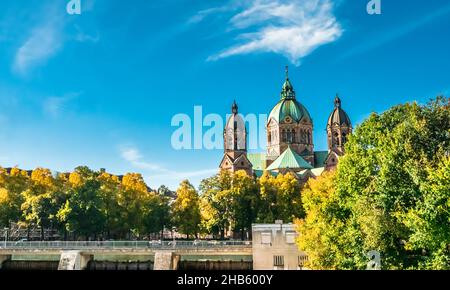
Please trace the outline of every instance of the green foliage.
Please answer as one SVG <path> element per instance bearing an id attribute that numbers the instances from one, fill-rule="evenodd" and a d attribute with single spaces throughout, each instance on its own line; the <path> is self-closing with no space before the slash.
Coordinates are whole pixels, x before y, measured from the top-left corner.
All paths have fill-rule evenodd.
<path id="1" fill-rule="evenodd" d="M 255 221 L 257 213 L 258 191 L 254 179 L 247 175 L 246 171 L 238 171 L 233 176 L 232 184 L 230 192 L 231 196 L 231 205 L 232 225 L 233 231 L 241 233 L 241 238 L 245 239 L 245 232 L 251 231 L 251 224 Z"/>
<path id="2" fill-rule="evenodd" d="M 185 234 L 189 237 L 191 235 L 197 235 L 199 231 L 201 219 L 200 206 L 199 208 L 200 202 L 198 193 L 194 187 L 185 179 L 180 185 L 177 191 L 177 197 L 174 203 L 172 208 L 173 212 L 173 223 L 177 226 L 177 230 L 181 233 Z"/>
<path id="3" fill-rule="evenodd" d="M 408 104 L 396 106 L 380 115 L 373 114 L 357 128 L 346 144 L 346 154 L 340 161 L 335 177 L 321 178 L 316 181 L 310 181 L 303 195 L 307 218 L 298 222 L 300 235 L 299 245 L 312 257 L 311 267 L 321 269 L 364 269 L 367 262 L 363 255 L 370 250 L 379 250 L 382 254 L 382 266 L 386 269 L 407 269 L 416 268 L 449 269 L 449 230 L 450 226 L 449 203 L 449 178 L 448 156 L 450 149 L 450 120 L 449 99 L 438 98 L 427 105 Z M 314 243 L 314 239 L 321 242 Z"/>
<path id="4" fill-rule="evenodd" d="M 252 177 L 248 176 L 245 171 L 239 171 L 233 174 L 227 171 L 222 171 L 218 174 L 208 179 L 203 180 L 200 186 L 201 196 L 202 229 L 205 233 L 209 233 L 223 237 L 231 232 L 240 233 L 242 238 L 245 238 L 245 233 L 251 231 L 251 224 L 255 222 L 265 222 L 272 223 L 279 218 L 285 222 L 292 222 L 294 218 L 303 216 L 303 211 L 300 192 L 300 185 L 297 179 L 292 174 L 280 175 L 273 177 L 267 172 L 260 178 L 256 180 Z"/>
<path id="5" fill-rule="evenodd" d="M 144 231 L 147 233 L 155 233 L 159 231 L 163 231 L 165 227 L 170 228 L 171 224 L 170 217 L 171 219 L 169 202 L 168 198 L 160 195 L 152 194 L 147 202 L 145 203 L 143 212 L 144 218 Z"/>
<path id="6" fill-rule="evenodd" d="M 86 168 L 78 167 L 72 175 L 70 180 L 77 180 L 77 182 L 69 191 L 67 200 L 57 213 L 57 217 L 60 222 L 65 225 L 66 230 L 70 232 L 75 232 L 79 235 L 86 237 L 92 235 L 96 236 L 104 230 L 106 219 L 102 211 L 104 207 L 102 198 L 99 193 L 101 184 L 97 178 L 96 173 Z"/>
<path id="7" fill-rule="evenodd" d="M 20 170 L 16 168 L 12 168 L 10 174 L 7 174 L 6 170 L 0 167 L 0 227 L 5 227 L 9 226 L 9 223 L 19 220 L 22 214 L 21 207 L 23 201 L 23 197 L 21 194 L 28 186 L 28 178 L 26 172 Z"/>
<path id="8" fill-rule="evenodd" d="M 300 192 L 300 184 L 294 175 L 290 173 L 284 175 L 280 174 L 276 177 L 273 176 L 266 171 L 259 180 L 260 200 L 259 204 L 260 208 L 258 212 L 258 222 L 268 223 L 272 223 L 276 220 L 282 220 L 285 222 L 291 222 L 296 218 L 303 216 L 303 211 Z"/>
<path id="9" fill-rule="evenodd" d="M 129 233 L 133 233 L 138 236 L 160 232 L 165 226 L 170 224 L 170 217 L 169 198 L 152 192 L 148 188 L 140 174 L 127 174 L 121 179 L 117 176 L 109 174 L 103 171 L 97 172 L 93 171 L 87 167 L 78 167 L 72 173 L 62 174 L 52 174 L 49 169 L 37 168 L 30 173 L 14 168 L 7 170 L 0 168 L 0 226 L 8 227 L 10 222 L 15 222 L 29 227 L 37 226 L 42 229 L 42 239 L 44 235 L 44 229 L 49 228 L 58 230 L 67 238 L 68 232 L 72 238 L 111 238 L 129 238 Z"/>
<path id="10" fill-rule="evenodd" d="M 31 173 L 30 184 L 27 189 L 22 192 L 23 199 L 24 201 L 21 206 L 24 223 L 28 225 L 38 225 L 42 230 L 45 228 L 53 227 L 53 225 L 58 223 L 56 216 L 60 205 L 58 203 L 61 199 L 62 192 L 58 189 L 59 182 L 48 169 L 37 168 Z"/>
<path id="11" fill-rule="evenodd" d="M 210 178 L 203 180 L 200 185 L 201 199 L 201 212 L 202 220 L 201 224 L 203 233 L 204 232 L 216 235 L 220 235 L 223 239 L 230 229 L 232 218 L 232 196 L 231 192 L 232 174 L 228 171 L 221 171 L 220 173 Z"/>

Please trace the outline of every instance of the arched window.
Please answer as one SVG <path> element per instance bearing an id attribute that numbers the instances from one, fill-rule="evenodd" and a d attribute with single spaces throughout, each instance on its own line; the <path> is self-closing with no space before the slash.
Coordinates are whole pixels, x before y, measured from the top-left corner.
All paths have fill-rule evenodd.
<path id="1" fill-rule="evenodd" d="M 272 133 L 270 130 L 268 133 L 268 143 L 270 144 L 272 141 Z"/>
<path id="2" fill-rule="evenodd" d="M 309 144 L 313 143 L 311 142 L 312 140 L 311 136 L 311 132 L 308 131 L 308 144 Z"/>
<path id="3" fill-rule="evenodd" d="M 287 135 L 287 141 L 288 143 L 292 143 L 292 135 L 290 130 L 288 128 Z"/>
<path id="4" fill-rule="evenodd" d="M 296 134 L 295 130 L 292 130 L 292 142 L 295 143 L 297 142 L 296 138 Z"/>
<path id="5" fill-rule="evenodd" d="M 340 144 L 339 139 L 339 135 L 337 131 L 334 135 L 335 143 L 335 144 L 339 146 Z"/>
<path id="6" fill-rule="evenodd" d="M 287 136 L 286 135 L 286 131 L 284 130 L 282 130 L 282 142 L 286 142 Z"/>

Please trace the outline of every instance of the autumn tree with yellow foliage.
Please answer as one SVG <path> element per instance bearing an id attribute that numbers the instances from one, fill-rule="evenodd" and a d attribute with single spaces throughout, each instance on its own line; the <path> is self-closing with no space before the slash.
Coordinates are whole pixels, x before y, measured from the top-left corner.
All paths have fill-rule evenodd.
<path id="1" fill-rule="evenodd" d="M 23 197 L 21 193 L 28 187 L 29 181 L 26 172 L 17 168 L 12 168 L 10 174 L 7 174 L 6 170 L 0 167 L 0 225 L 8 226 L 10 222 L 15 222 L 19 220 L 22 214 L 21 206 L 23 202 Z"/>
<path id="2" fill-rule="evenodd" d="M 186 234 L 188 239 L 191 235 L 197 236 L 199 232 L 201 220 L 200 207 L 200 201 L 198 193 L 196 189 L 189 183 L 190 182 L 186 180 L 182 181 L 177 191 L 177 197 L 175 201 L 172 206 L 172 217 L 174 225 L 176 226 L 179 233 Z"/>

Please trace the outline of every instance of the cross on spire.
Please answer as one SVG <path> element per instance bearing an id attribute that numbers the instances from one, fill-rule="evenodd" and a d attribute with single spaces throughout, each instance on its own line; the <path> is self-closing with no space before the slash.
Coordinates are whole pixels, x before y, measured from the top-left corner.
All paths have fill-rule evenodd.
<path id="1" fill-rule="evenodd" d="M 335 106 L 336 107 L 341 107 L 341 101 L 338 93 L 336 93 L 335 102 L 334 100 Z"/>
<path id="2" fill-rule="evenodd" d="M 238 106 L 235 100 L 234 101 L 232 107 L 232 112 L 234 115 L 238 114 Z"/>

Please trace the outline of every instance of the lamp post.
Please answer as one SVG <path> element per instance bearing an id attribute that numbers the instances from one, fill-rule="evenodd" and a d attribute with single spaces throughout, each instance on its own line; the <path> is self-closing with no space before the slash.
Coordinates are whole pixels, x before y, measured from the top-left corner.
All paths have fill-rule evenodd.
<path id="1" fill-rule="evenodd" d="M 176 244 L 175 234 L 176 228 L 177 227 L 172 227 L 172 231 L 173 243 L 173 248 L 175 248 Z"/>
<path id="2" fill-rule="evenodd" d="M 7 245 L 8 235 L 9 228 L 4 228 L 5 234 L 4 248 L 6 249 Z"/>

